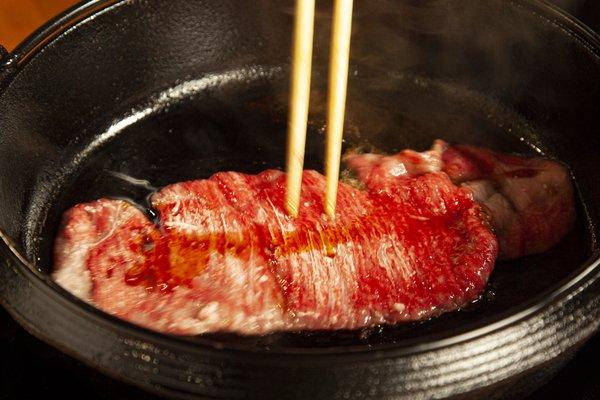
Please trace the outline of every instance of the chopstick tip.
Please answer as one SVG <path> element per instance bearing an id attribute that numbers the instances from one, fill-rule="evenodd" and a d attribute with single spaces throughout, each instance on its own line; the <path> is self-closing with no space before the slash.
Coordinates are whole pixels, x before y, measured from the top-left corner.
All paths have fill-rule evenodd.
<path id="1" fill-rule="evenodd" d="M 296 218 L 298 215 L 298 207 L 290 202 L 288 201 L 286 201 L 285 205 L 285 209 L 289 215 L 293 218 Z"/>
<path id="2" fill-rule="evenodd" d="M 335 204 L 328 199 L 325 202 L 325 212 L 328 218 L 332 220 L 336 219 L 335 218 Z"/>

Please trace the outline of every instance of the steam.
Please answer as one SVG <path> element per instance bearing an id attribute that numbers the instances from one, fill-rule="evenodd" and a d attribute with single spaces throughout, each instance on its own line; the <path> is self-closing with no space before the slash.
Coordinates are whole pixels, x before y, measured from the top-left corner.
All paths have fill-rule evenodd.
<path id="1" fill-rule="evenodd" d="M 550 79 L 564 67 L 550 65 L 568 59 L 574 44 L 556 39 L 557 32 L 564 29 L 542 10 L 521 1 L 497 0 L 483 1 L 431 0 L 411 1 L 375 0 L 366 2 L 357 2 L 354 17 L 346 128 L 345 136 L 350 145 L 372 145 L 385 151 L 394 151 L 404 147 L 427 148 L 435 137 L 476 144 L 485 144 L 506 150 L 526 144 L 539 145 L 535 131 L 519 118 L 519 104 L 531 104 L 531 97 L 551 98 L 556 87 Z M 331 14 L 328 10 L 329 2 L 318 2 L 315 28 L 313 93 L 311 108 L 312 120 L 321 123 L 325 111 L 324 94 L 327 90 L 325 81 L 328 56 Z M 558 5 L 573 13 L 582 6 L 583 0 L 559 0 Z M 514 138 L 512 145 L 499 143 L 499 130 Z M 454 88 L 446 93 L 435 91 L 441 87 Z"/>

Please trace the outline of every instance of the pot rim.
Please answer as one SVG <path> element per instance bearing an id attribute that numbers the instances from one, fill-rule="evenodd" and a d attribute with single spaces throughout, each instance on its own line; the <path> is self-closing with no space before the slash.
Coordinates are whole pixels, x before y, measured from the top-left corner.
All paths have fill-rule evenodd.
<path id="1" fill-rule="evenodd" d="M 25 257 L 9 236 L 0 230 L 0 245 L 17 263 L 16 271 L 39 289 L 44 291 L 60 305 L 95 321 L 112 331 L 166 344 L 193 354 L 213 351 L 234 356 L 251 356 L 258 353 L 267 358 L 290 355 L 311 357 L 331 355 L 335 357 L 357 355 L 373 356 L 377 358 L 401 357 L 441 349 L 470 341 L 504 329 L 532 317 L 544 309 L 572 295 L 600 278 L 600 250 L 594 246 L 590 257 L 583 262 L 580 267 L 555 285 L 529 301 L 507 311 L 490 321 L 483 320 L 471 325 L 465 325 L 455 334 L 433 334 L 422 338 L 387 344 L 346 346 L 323 348 L 286 348 L 270 350 L 252 348 L 242 345 L 216 343 L 211 340 L 202 340 L 162 333 L 136 325 L 104 312 L 76 297 L 52 281 L 49 276 L 38 269 Z M 30 35 L 3 59 L 0 59 L 0 73 L 10 71 L 4 83 L 8 83 L 18 70 L 47 45 L 64 33 L 89 19 L 129 2 L 128 0 L 84 0 L 50 20 Z M 544 0 L 511 0 L 510 3 L 518 7 L 529 7 L 540 17 L 552 23 L 570 35 L 600 59 L 600 36 L 576 18 Z"/>

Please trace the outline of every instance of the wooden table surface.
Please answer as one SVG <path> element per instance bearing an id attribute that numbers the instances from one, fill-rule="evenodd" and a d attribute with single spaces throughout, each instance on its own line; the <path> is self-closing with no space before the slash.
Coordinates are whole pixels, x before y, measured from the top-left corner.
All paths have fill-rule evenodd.
<path id="1" fill-rule="evenodd" d="M 77 2 L 77 0 L 0 0 L 0 43 L 10 51 L 32 32 L 46 21 Z"/>

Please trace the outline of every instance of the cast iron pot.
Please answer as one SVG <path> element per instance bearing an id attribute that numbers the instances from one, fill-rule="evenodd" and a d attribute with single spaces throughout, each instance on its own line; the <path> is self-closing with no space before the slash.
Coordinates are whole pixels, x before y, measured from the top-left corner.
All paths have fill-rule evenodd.
<path id="1" fill-rule="evenodd" d="M 437 136 L 452 142 L 479 144 L 505 151 L 540 154 L 565 162 L 571 168 L 579 196 L 578 226 L 561 244 L 544 254 L 498 264 L 482 299 L 464 310 L 423 322 L 360 331 L 276 333 L 258 338 L 221 334 L 186 337 L 162 335 L 111 317 L 72 296 L 49 280 L 52 242 L 63 211 L 73 204 L 105 196 L 127 198 L 143 206 L 151 188 L 228 169 L 252 172 L 283 165 L 292 1 L 252 1 L 129 0 L 84 2 L 43 27 L 11 54 L 2 54 L 0 101 L 0 225 L 2 232 L 0 279 L 0 301 L 18 322 L 37 337 L 112 376 L 155 393 L 181 398 L 330 398 L 337 399 L 515 398 L 525 395 L 549 378 L 600 325 L 600 292 L 597 238 L 600 219 L 600 178 L 598 174 L 600 115 L 600 38 L 576 21 L 545 3 L 529 0 L 357 1 L 354 20 L 346 146 L 391 152 L 406 147 L 425 149 Z M 330 12 L 328 2 L 320 2 L 317 14 L 311 124 L 307 148 L 307 168 L 322 169 L 323 96 Z"/>

